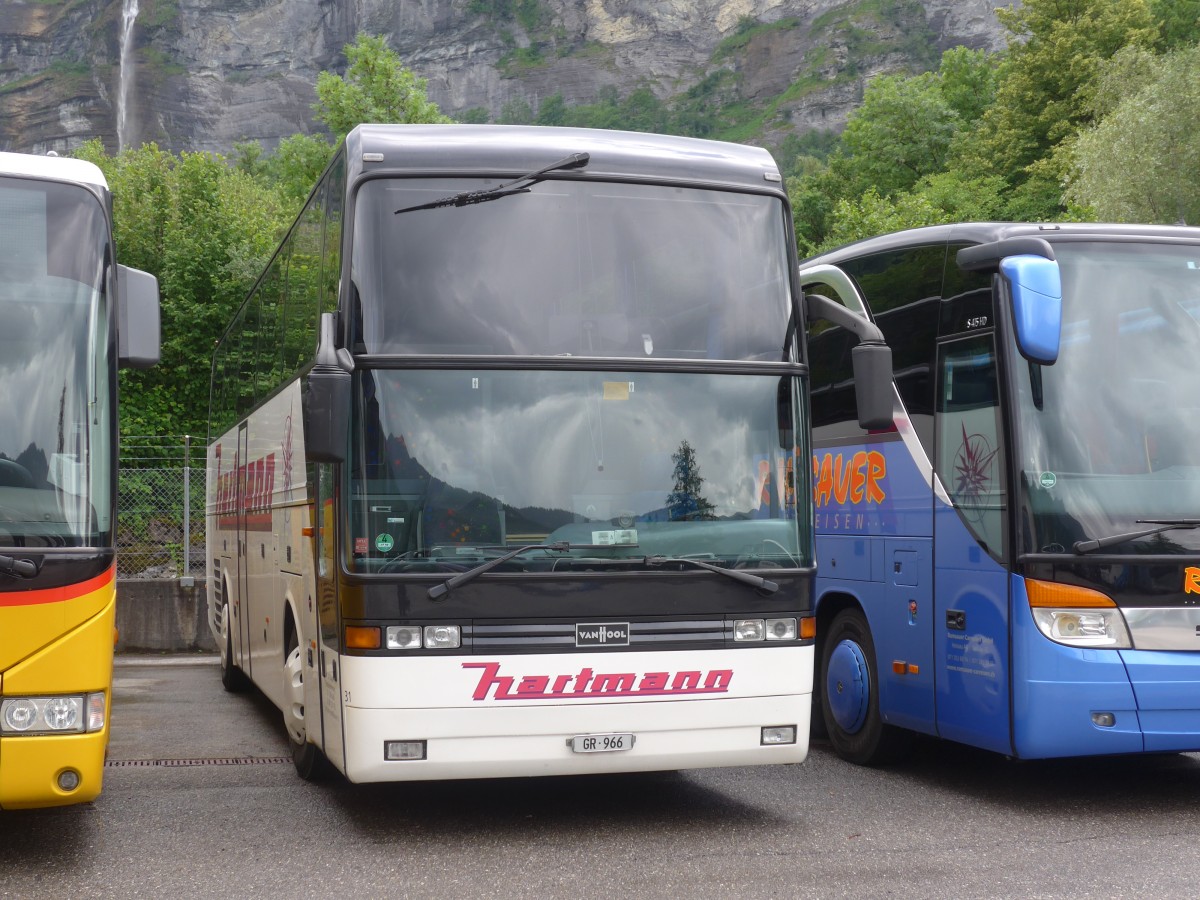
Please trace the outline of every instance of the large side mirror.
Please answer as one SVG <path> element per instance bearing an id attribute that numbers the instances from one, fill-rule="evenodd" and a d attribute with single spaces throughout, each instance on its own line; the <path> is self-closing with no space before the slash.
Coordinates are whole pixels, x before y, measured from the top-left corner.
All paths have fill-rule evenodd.
<path id="1" fill-rule="evenodd" d="M 349 433 L 350 412 L 352 400 L 352 359 L 347 351 L 337 349 L 335 345 L 336 328 L 333 314 L 325 313 L 321 315 L 319 339 L 315 364 L 307 376 L 303 398 L 303 415 L 306 457 L 310 461 L 321 463 L 339 463 L 344 462 Z"/>
<path id="2" fill-rule="evenodd" d="M 801 273 L 805 284 L 823 284 L 833 289 L 845 301 L 846 305 L 819 294 L 805 294 L 809 319 L 825 319 L 854 333 L 860 342 L 850 350 L 854 379 L 857 417 L 860 427 L 869 431 L 891 430 L 894 426 L 892 354 L 879 328 L 865 316 L 848 308 L 852 303 L 859 309 L 866 309 L 853 284 L 845 273 L 833 266 L 818 266 Z"/>
<path id="3" fill-rule="evenodd" d="M 863 342 L 850 349 L 855 384 L 857 416 L 860 427 L 869 431 L 891 430 L 894 426 L 894 411 L 892 381 L 893 374 L 891 349 L 885 343 Z"/>
<path id="4" fill-rule="evenodd" d="M 161 350 L 160 317 L 160 301 L 158 283 L 156 277 L 144 271 L 118 265 L 116 279 L 118 358 L 121 367 L 148 368 L 159 363 Z"/>
<path id="5" fill-rule="evenodd" d="M 1056 261 L 1033 255 L 1019 255 L 1004 258 L 999 265 L 1000 274 L 1009 282 L 1017 344 L 1022 355 L 1031 362 L 1047 365 L 1055 363 L 1059 352 L 1062 318 L 1062 292 L 1060 267 Z"/>

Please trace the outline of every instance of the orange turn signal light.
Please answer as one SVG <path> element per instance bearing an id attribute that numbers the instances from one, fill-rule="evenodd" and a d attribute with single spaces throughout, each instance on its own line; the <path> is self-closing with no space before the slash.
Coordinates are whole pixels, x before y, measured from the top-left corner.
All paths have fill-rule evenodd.
<path id="1" fill-rule="evenodd" d="M 1115 601 L 1101 592 L 1077 586 L 1030 579 L 1026 579 L 1026 588 L 1029 604 L 1033 608 L 1112 608 L 1116 606 Z"/>
<path id="2" fill-rule="evenodd" d="M 799 637 L 804 640 L 808 640 L 815 639 L 817 634 L 817 622 L 816 617 L 803 617 L 799 619 Z"/>
<path id="3" fill-rule="evenodd" d="M 381 631 L 380 627 L 345 626 L 345 644 L 348 649 L 379 649 L 381 645 Z"/>

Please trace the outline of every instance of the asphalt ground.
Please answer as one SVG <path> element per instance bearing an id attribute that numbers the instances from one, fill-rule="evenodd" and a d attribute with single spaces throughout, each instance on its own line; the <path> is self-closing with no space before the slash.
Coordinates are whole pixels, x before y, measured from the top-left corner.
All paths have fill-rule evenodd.
<path id="1" fill-rule="evenodd" d="M 120 657 L 116 672 L 111 745 L 104 792 L 95 803 L 59 809 L 0 813 L 0 897 L 415 897 L 709 898 L 824 897 L 1119 897 L 1190 898 L 1200 895 L 1200 755 L 1024 762 L 928 740 L 903 767 L 876 770 L 847 765 L 818 742 L 803 765 L 612 776 L 372 785 L 302 782 L 291 768 L 280 715 L 260 694 L 226 695 L 213 657 Z"/>

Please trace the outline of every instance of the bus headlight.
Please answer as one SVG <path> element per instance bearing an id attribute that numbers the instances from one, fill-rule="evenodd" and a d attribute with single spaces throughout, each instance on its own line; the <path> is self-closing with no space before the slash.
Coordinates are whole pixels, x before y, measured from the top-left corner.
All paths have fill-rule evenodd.
<path id="1" fill-rule="evenodd" d="M 1032 614 L 1040 631 L 1051 640 L 1068 646 L 1094 648 L 1127 649 L 1132 647 L 1132 641 L 1122 613 L 1111 598 L 1100 592 L 1075 586 L 1027 579 L 1026 586 Z"/>
<path id="2" fill-rule="evenodd" d="M 434 625 L 424 627 L 424 637 L 425 647 L 431 649 L 451 649 L 461 647 L 461 633 L 459 625 Z"/>
<path id="3" fill-rule="evenodd" d="M 766 619 L 765 624 L 765 635 L 767 641 L 788 641 L 795 640 L 797 636 L 797 619 L 790 618 Z"/>
<path id="4" fill-rule="evenodd" d="M 422 645 L 421 630 L 420 626 L 388 626 L 385 631 L 387 649 L 400 650 L 421 649 Z"/>
<path id="5" fill-rule="evenodd" d="M 733 633 L 735 642 L 742 642 L 763 641 L 765 637 L 765 625 L 763 619 L 743 619 L 734 621 Z"/>
<path id="6" fill-rule="evenodd" d="M 390 650 L 449 649 L 461 647 L 461 628 L 457 625 L 431 625 L 423 627 L 419 625 L 401 625 L 399 626 L 387 626 L 385 630 L 386 647 Z"/>
<path id="7" fill-rule="evenodd" d="M 7 735 L 37 735 L 94 732 L 102 730 L 105 723 L 105 696 L 103 692 L 84 695 L 45 697 L 9 697 L 0 701 L 0 733 Z"/>

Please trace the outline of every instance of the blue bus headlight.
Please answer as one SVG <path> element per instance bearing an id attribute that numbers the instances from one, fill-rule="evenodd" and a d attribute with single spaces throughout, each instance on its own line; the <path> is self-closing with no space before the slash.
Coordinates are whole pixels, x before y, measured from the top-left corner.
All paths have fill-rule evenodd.
<path id="1" fill-rule="evenodd" d="M 1034 618 L 1043 634 L 1056 642 L 1079 647 L 1128 648 L 1132 645 L 1124 619 L 1119 610 L 1034 609 Z"/>
<path id="2" fill-rule="evenodd" d="M 1133 646 L 1123 614 L 1112 599 L 1101 592 L 1077 586 L 1027 579 L 1026 588 L 1031 611 L 1039 630 L 1051 640 L 1068 646 L 1094 648 L 1128 649 Z"/>

